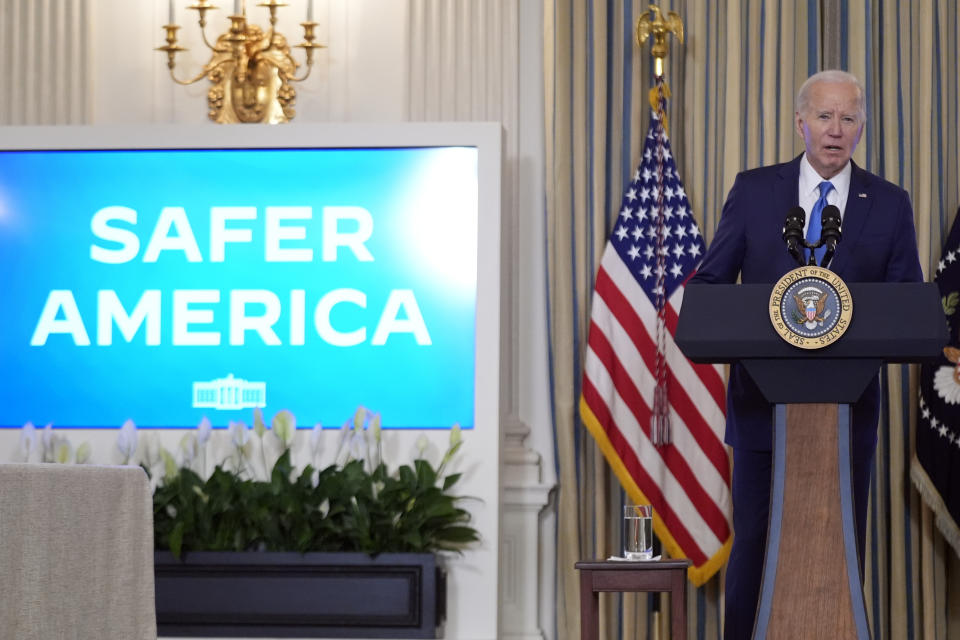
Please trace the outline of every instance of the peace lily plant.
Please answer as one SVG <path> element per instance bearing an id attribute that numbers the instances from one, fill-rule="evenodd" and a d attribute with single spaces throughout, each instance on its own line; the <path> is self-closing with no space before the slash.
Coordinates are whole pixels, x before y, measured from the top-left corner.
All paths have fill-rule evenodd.
<path id="1" fill-rule="evenodd" d="M 89 463 L 91 451 L 90 443 L 84 442 L 74 450 L 73 446 L 68 439 L 54 432 L 52 424 L 48 424 L 42 429 L 37 429 L 32 422 L 28 422 L 21 427 L 18 451 L 19 460 L 28 461 L 35 457 L 35 452 L 39 452 L 39 461 L 46 463 L 56 462 L 61 463 L 74 462 L 80 464 Z"/>
<path id="2" fill-rule="evenodd" d="M 462 474 L 446 472 L 448 465 L 463 444 L 459 425 L 453 425 L 446 450 L 436 468 L 424 458 L 426 438 L 420 437 L 418 458 L 391 471 L 384 461 L 380 415 L 361 407 L 341 428 L 333 463 L 321 468 L 319 464 L 324 445 L 324 429 L 317 423 L 306 437 L 298 437 L 294 416 L 287 410 L 278 412 L 267 426 L 259 409 L 254 411 L 252 428 L 239 420 L 215 435 L 230 440 L 214 461 L 214 431 L 206 419 L 183 436 L 175 453 L 157 445 L 154 433 L 139 441 L 135 424 L 128 420 L 120 429 L 116 445 L 125 464 L 139 463 L 151 478 L 153 489 L 155 548 L 168 549 L 177 557 L 188 551 L 350 551 L 367 553 L 460 551 L 479 538 L 468 512 L 460 506 L 464 498 L 450 493 Z M 20 454 L 27 460 L 35 448 L 42 447 L 42 461 L 83 462 L 89 459 L 89 445 L 85 443 L 74 451 L 66 438 L 54 433 L 50 425 L 39 431 L 30 422 L 22 428 Z M 298 471 L 293 462 L 295 447 L 310 460 Z"/>

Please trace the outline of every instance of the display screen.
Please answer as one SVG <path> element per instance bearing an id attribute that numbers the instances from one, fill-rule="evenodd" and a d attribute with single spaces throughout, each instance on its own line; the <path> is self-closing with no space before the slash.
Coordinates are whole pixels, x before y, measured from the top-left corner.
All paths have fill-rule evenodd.
<path id="1" fill-rule="evenodd" d="M 280 409 L 292 410 L 300 426 L 338 426 L 362 404 L 382 413 L 387 428 L 470 428 L 474 425 L 478 246 L 478 149 L 469 145 L 382 148 L 58 149 L 0 151 L 0 289 L 5 310 L 0 316 L 0 427 L 18 427 L 28 421 L 60 427 L 115 428 L 128 418 L 141 427 L 193 427 L 205 416 L 216 426 L 249 418 L 255 406 L 269 416 Z"/>

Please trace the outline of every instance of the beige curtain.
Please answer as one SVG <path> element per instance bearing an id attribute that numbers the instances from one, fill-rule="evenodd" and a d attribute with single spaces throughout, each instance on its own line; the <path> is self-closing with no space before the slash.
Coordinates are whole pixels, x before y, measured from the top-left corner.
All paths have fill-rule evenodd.
<path id="1" fill-rule="evenodd" d="M 960 123 L 958 119 L 960 24 L 953 0 L 805 0 L 676 0 L 659 6 L 680 13 L 685 25 L 684 44 L 672 39 L 665 74 L 673 95 L 668 105 L 669 133 L 682 179 L 700 228 L 709 242 L 734 175 L 742 169 L 788 160 L 803 150 L 793 128 L 794 92 L 809 74 L 829 66 L 849 69 L 865 82 L 869 105 L 867 129 L 854 160 L 908 190 L 913 199 L 921 260 L 929 275 L 960 203 Z M 574 562 L 616 553 L 619 543 L 617 509 L 623 494 L 577 415 L 584 345 L 594 275 L 624 189 L 637 165 L 649 114 L 646 92 L 653 78 L 649 42 L 641 49 L 632 41 L 636 20 L 650 3 L 627 0 L 544 0 L 546 151 L 546 212 L 552 389 L 558 462 L 557 638 L 577 638 L 579 631 L 579 599 Z M 865 591 L 874 638 L 960 639 L 960 564 L 909 480 L 917 393 L 914 368 L 897 366 L 884 371 L 887 394 L 871 501 Z M 668 611 L 658 596 L 606 596 L 600 631 L 603 637 L 653 638 L 666 619 L 650 610 Z M 688 597 L 688 623 L 692 638 L 721 638 L 722 578 L 720 574 Z"/>
<path id="2" fill-rule="evenodd" d="M 838 21 L 841 64 L 865 80 L 871 107 L 867 141 L 858 152 L 857 161 L 910 191 L 913 202 L 921 261 L 929 280 L 935 274 L 942 247 L 960 203 L 960 156 L 960 124 L 957 107 L 960 84 L 957 68 L 960 27 L 957 5 L 954 1 L 857 0 L 848 2 Z M 871 519 L 877 523 L 868 547 L 866 593 L 876 635 L 890 638 L 911 637 L 927 639 L 960 638 L 960 566 L 956 552 L 946 544 L 934 525 L 934 518 L 910 482 L 917 407 L 917 384 L 915 367 L 888 367 L 889 412 L 882 422 L 876 476 L 871 495 Z"/>

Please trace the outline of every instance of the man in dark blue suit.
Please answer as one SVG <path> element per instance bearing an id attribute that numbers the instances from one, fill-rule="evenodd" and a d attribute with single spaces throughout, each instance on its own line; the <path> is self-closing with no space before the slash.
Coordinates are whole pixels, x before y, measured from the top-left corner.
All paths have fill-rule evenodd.
<path id="1" fill-rule="evenodd" d="M 725 202 L 718 228 L 692 283 L 725 283 L 773 283 L 797 265 L 781 238 L 786 212 L 799 205 L 807 212 L 807 240 L 819 238 L 819 215 L 826 203 L 837 206 L 842 216 L 842 240 L 829 267 L 847 282 L 922 282 L 911 204 L 906 191 L 856 166 L 850 159 L 862 134 L 866 117 L 863 88 L 854 75 L 832 69 L 811 76 L 798 91 L 795 119 L 796 129 L 805 142 L 805 153 L 789 162 L 742 172 L 736 178 Z M 727 420 L 725 442 L 733 448 L 734 540 L 726 575 L 724 640 L 738 640 L 751 638 L 762 575 L 770 495 L 773 410 L 742 366 L 732 366 L 727 391 Z M 852 449 L 857 538 L 861 559 L 864 551 L 868 489 L 877 438 L 880 392 L 876 378 L 852 408 Z"/>

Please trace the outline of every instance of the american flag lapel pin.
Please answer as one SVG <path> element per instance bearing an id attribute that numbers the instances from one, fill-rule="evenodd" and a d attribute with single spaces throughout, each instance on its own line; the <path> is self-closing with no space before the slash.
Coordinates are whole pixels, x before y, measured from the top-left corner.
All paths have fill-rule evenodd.
<path id="1" fill-rule="evenodd" d="M 861 192 L 857 194 L 859 198 L 867 198 L 867 194 L 865 192 Z"/>

